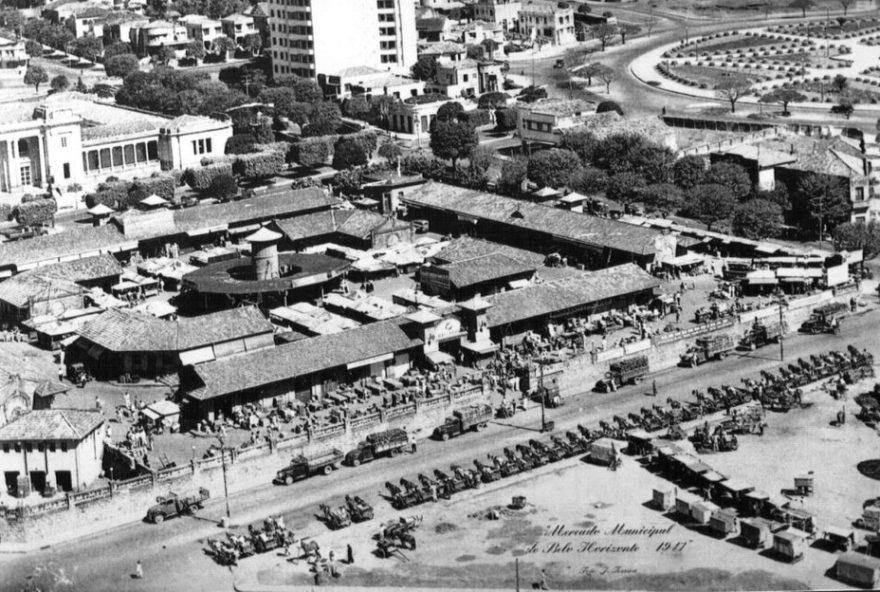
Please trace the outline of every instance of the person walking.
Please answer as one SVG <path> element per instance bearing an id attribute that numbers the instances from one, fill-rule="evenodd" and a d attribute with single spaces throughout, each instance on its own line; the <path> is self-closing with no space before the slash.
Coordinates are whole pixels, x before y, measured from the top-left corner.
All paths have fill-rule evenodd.
<path id="1" fill-rule="evenodd" d="M 350 565 L 354 564 L 354 555 L 352 547 L 350 544 L 347 544 L 347 563 Z"/>
<path id="2" fill-rule="evenodd" d="M 136 563 L 135 573 L 134 575 L 135 579 L 143 579 L 144 575 L 142 565 L 140 560 L 139 559 Z"/>

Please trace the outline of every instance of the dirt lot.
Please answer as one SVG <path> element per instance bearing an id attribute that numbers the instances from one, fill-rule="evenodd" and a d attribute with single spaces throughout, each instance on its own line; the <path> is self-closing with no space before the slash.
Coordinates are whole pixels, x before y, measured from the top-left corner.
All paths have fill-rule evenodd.
<path id="1" fill-rule="evenodd" d="M 834 554 L 814 547 L 807 550 L 805 560 L 791 566 L 724 539 L 718 540 L 658 512 L 648 504 L 654 485 L 669 485 L 628 457 L 616 472 L 573 459 L 481 488 L 477 492 L 398 513 L 382 500 L 377 503 L 377 516 L 373 521 L 332 533 L 316 522 L 295 525 L 297 537 L 311 535 L 320 543 L 325 557 L 331 549 L 341 559 L 347 543 L 355 548 L 356 565 L 338 564 L 342 576 L 332 584 L 343 586 L 402 586 L 491 588 L 514 587 L 516 575 L 515 558 L 519 558 L 520 587 L 527 589 L 540 582 L 542 568 L 551 589 L 653 589 L 755 590 L 844 588 L 825 573 L 834 563 Z M 841 404 L 819 390 L 805 395 L 812 408 L 767 416 L 769 425 L 763 437 L 743 436 L 737 452 L 703 456 L 703 460 L 724 474 L 776 494 L 792 485 L 794 475 L 815 470 L 817 492 L 803 504 L 817 514 L 819 527 L 832 524 L 843 526 L 858 515 L 862 500 L 876 493 L 874 483 L 858 474 L 854 464 L 875 454 L 876 433 L 854 419 L 855 405 L 849 401 L 845 426 L 833 427 L 829 424 Z M 251 585 L 304 585 L 314 582 L 303 561 L 295 565 L 276 555 L 245 559 L 235 573 L 241 591 Z M 372 554 L 374 536 L 381 521 L 420 514 L 424 522 L 416 532 L 418 550 L 404 552 L 406 559 L 379 559 Z M 526 495 L 529 506 L 522 511 L 507 508 L 514 495 Z M 498 521 L 485 517 L 491 508 L 500 512 Z"/>

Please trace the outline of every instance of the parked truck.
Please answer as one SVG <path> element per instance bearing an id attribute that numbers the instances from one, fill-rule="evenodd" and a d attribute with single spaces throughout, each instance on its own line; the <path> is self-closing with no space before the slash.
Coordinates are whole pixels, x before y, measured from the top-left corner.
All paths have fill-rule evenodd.
<path id="1" fill-rule="evenodd" d="M 157 504 L 149 508 L 147 512 L 146 520 L 157 525 L 167 519 L 186 514 L 191 514 L 197 509 L 202 509 L 204 503 L 210 496 L 209 491 L 204 488 L 200 488 L 198 494 L 184 497 L 172 492 L 165 496 L 159 496 L 156 498 Z"/>
<path id="2" fill-rule="evenodd" d="M 315 456 L 307 457 L 303 455 L 294 456 L 290 464 L 277 472 L 275 477 L 274 482 L 290 485 L 296 481 L 303 480 L 316 474 L 321 473 L 328 475 L 335 469 L 339 468 L 341 463 L 344 458 L 344 454 L 339 449 L 333 449 Z"/>
<path id="3" fill-rule="evenodd" d="M 800 331 L 804 333 L 814 334 L 825 333 L 832 333 L 836 334 L 840 332 L 840 323 L 849 311 L 849 308 L 846 303 L 838 302 L 833 302 L 813 309 L 810 318 L 801 325 Z"/>
<path id="4" fill-rule="evenodd" d="M 481 431 L 487 426 L 487 422 L 494 416 L 493 409 L 487 404 L 473 405 L 463 409 L 454 411 L 452 417 L 448 417 L 443 424 L 437 427 L 434 431 L 433 436 L 438 439 L 445 441 L 452 437 L 458 436 L 469 430 Z"/>
<path id="5" fill-rule="evenodd" d="M 756 320 L 750 328 L 746 332 L 740 343 L 741 347 L 753 350 L 772 342 L 778 343 L 785 331 L 784 326 L 778 322 L 762 322 Z"/>
<path id="6" fill-rule="evenodd" d="M 346 464 L 354 466 L 369 462 L 383 456 L 395 456 L 403 450 L 409 443 L 409 438 L 406 430 L 395 428 L 371 434 L 364 441 L 360 442 L 356 449 L 347 453 L 345 457 Z"/>
<path id="7" fill-rule="evenodd" d="M 649 369 L 648 360 L 647 356 L 642 355 L 625 359 L 612 363 L 605 377 L 597 382 L 595 389 L 600 392 L 610 392 L 615 391 L 626 383 L 636 384 L 648 373 Z"/>
<path id="8" fill-rule="evenodd" d="M 714 359 L 717 360 L 723 359 L 727 354 L 735 348 L 735 343 L 731 335 L 721 335 L 701 337 L 696 340 L 695 344 L 689 347 L 686 353 L 681 356 L 681 365 L 686 366 L 695 367 L 701 364 Z"/>

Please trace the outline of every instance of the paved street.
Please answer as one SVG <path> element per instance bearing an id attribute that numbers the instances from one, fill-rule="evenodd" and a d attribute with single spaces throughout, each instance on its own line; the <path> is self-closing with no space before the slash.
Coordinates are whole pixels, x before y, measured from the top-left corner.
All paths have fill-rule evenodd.
<path id="1" fill-rule="evenodd" d="M 4 575 L 0 590 L 14 590 L 36 566 L 51 562 L 89 590 L 168 590 L 177 588 L 185 580 L 189 590 L 222 590 L 231 588 L 234 575 L 229 569 L 218 566 L 203 552 L 205 538 L 222 534 L 216 523 L 223 514 L 223 499 L 215 491 L 215 498 L 198 517 L 171 521 L 158 526 L 140 523 L 128 525 L 90 539 L 73 542 L 27 555 L 0 555 L 0 568 Z M 329 498 L 340 499 L 347 493 L 356 493 L 366 497 L 385 512 L 389 509 L 378 495 L 385 481 L 415 474 L 426 469 L 482 457 L 503 447 L 535 435 L 540 421 L 540 410 L 533 410 L 492 426 L 482 434 L 470 434 L 447 443 L 426 442 L 415 456 L 406 455 L 353 469 L 345 468 L 327 478 L 317 477 L 290 487 L 272 486 L 268 474 L 265 483 L 230 499 L 234 524 L 242 525 L 282 512 L 298 537 L 313 535 L 319 539 L 325 527 L 313 518 L 318 503 Z M 738 383 L 739 378 L 778 365 L 778 348 L 769 347 L 751 353 L 736 355 L 696 370 L 677 368 L 656 376 L 661 404 L 668 395 L 685 400 L 692 389 L 727 383 Z M 601 395 L 586 391 L 568 398 L 564 407 L 548 411 L 548 419 L 556 421 L 557 429 L 568 429 L 578 423 L 594 426 L 600 419 L 634 410 L 655 399 L 648 398 L 643 384 L 641 388 L 629 387 L 616 393 Z M 842 349 L 848 343 L 871 349 L 876 343 L 875 336 L 880 327 L 880 313 L 875 311 L 845 322 L 842 336 L 793 336 L 785 344 L 787 359 L 831 349 Z M 143 581 L 130 580 L 130 575 L 138 558 L 142 561 L 149 577 Z"/>

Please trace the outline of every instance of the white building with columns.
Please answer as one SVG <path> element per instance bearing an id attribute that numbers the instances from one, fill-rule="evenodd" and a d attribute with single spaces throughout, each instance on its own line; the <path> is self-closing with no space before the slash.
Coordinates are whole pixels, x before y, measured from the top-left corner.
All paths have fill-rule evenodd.
<path id="1" fill-rule="evenodd" d="M 25 101 L 0 105 L 4 117 L 0 125 L 0 193 L 26 193 L 47 189 L 50 180 L 57 191 L 76 183 L 87 189 L 111 176 L 144 176 L 160 170 L 183 169 L 198 165 L 204 156 L 224 154 L 226 140 L 232 135 L 232 122 L 197 116 L 185 116 L 173 119 L 163 116 L 125 108 L 95 100 L 92 96 L 67 91 L 44 97 L 37 102 Z"/>

